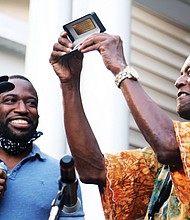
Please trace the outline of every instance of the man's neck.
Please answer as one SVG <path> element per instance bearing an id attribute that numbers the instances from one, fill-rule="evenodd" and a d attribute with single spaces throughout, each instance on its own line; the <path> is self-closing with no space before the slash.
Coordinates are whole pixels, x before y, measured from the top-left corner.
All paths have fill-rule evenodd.
<path id="1" fill-rule="evenodd" d="M 24 158 L 30 153 L 28 152 L 24 152 L 23 154 L 19 155 L 14 155 L 7 153 L 4 149 L 0 148 L 0 159 L 5 162 L 9 169 L 11 170 Z"/>

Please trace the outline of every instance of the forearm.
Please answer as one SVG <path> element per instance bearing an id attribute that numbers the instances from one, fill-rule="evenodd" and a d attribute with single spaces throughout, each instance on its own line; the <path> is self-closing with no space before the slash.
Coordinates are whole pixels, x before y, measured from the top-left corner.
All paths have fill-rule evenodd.
<path id="1" fill-rule="evenodd" d="M 105 182 L 104 158 L 101 152 L 98 144 L 89 124 L 83 109 L 79 87 L 79 83 L 70 84 L 62 83 L 63 102 L 64 110 L 64 120 L 67 137 L 70 149 L 75 160 L 77 170 L 80 178 L 82 182 L 87 183 L 91 183 L 100 185 L 104 185 Z"/>
<path id="2" fill-rule="evenodd" d="M 177 165 L 181 164 L 179 150 L 176 139 L 175 134 L 173 123 L 171 119 L 167 115 L 145 92 L 141 86 L 138 81 L 136 81 L 129 79 L 125 79 L 121 84 L 121 89 L 127 102 L 133 116 L 138 126 L 146 140 L 154 150 L 156 152 L 158 159 L 161 163 L 172 165 Z"/>
<path id="3" fill-rule="evenodd" d="M 127 65 L 123 52 L 122 41 L 120 37 L 103 34 L 101 35 L 93 36 L 83 43 L 80 49 L 84 53 L 95 49 L 99 51 L 102 56 L 105 66 L 116 76 L 116 80 L 117 84 L 120 84 L 120 87 L 124 95 L 129 107 L 138 126 L 145 138 L 152 147 L 156 153 L 160 162 L 171 165 L 177 165 L 181 164 L 179 151 L 175 135 L 173 124 L 167 115 L 161 110 L 157 104 L 153 102 L 149 96 L 144 91 L 138 81 L 132 80 L 137 78 L 137 74 L 134 70 L 132 76 L 129 72 L 129 70 L 124 69 Z M 131 75 L 131 79 L 126 78 L 122 81 L 124 76 L 130 77 Z M 117 74 L 122 71 L 122 74 L 117 75 Z M 128 75 L 127 76 L 126 71 L 128 71 Z"/>

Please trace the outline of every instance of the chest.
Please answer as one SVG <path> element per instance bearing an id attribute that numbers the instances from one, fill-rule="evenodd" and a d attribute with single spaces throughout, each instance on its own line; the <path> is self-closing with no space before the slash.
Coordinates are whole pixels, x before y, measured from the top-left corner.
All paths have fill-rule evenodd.
<path id="1" fill-rule="evenodd" d="M 3 198 L 0 202 L 0 219 L 23 219 L 21 220 L 30 219 L 48 219 L 51 207 L 51 204 L 56 195 L 58 191 L 58 187 L 59 169 L 55 167 L 50 167 L 46 166 L 47 164 L 43 163 L 27 162 L 29 163 L 20 164 L 16 165 L 12 171 L 8 170 L 7 189 Z"/>

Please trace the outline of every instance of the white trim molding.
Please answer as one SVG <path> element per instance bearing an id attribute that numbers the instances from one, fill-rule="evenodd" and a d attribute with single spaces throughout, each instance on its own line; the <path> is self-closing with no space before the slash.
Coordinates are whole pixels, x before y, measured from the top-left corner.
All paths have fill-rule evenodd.
<path id="1" fill-rule="evenodd" d="M 28 24 L 22 22 L 14 19 L 10 17 L 0 13 L 0 46 L 7 48 L 9 50 L 13 50 L 19 53 L 24 54 L 25 54 L 26 46 L 28 39 Z"/>

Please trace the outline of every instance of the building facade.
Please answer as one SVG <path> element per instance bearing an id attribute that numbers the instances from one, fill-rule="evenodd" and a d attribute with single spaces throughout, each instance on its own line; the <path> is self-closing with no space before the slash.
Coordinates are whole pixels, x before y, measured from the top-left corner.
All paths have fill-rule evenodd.
<path id="1" fill-rule="evenodd" d="M 106 28 L 107 33 L 120 35 L 124 41 L 125 52 L 128 62 L 137 69 L 140 74 L 140 81 L 147 92 L 172 119 L 179 120 L 175 111 L 177 91 L 174 87 L 174 83 L 178 76 L 181 67 L 185 59 L 190 53 L 190 16 L 188 17 L 190 9 L 190 0 L 135 0 L 131 1 L 121 0 L 95 0 L 29 0 L 0 0 L 0 53 L 1 75 L 21 74 L 26 76 L 32 81 L 38 92 L 40 120 L 39 130 L 43 131 L 44 135 L 38 143 L 42 150 L 59 159 L 64 153 L 69 153 L 63 125 L 62 102 L 59 82 L 48 61 L 52 47 L 62 30 L 65 23 L 91 12 L 95 11 Z M 131 115 L 120 90 L 115 86 L 113 76 L 106 70 L 98 53 L 92 52 L 85 55 L 81 89 L 85 110 L 103 152 L 115 152 L 126 149 L 139 147 L 143 147 L 147 144 L 138 129 Z M 87 220 L 104 219 L 97 187 L 82 185 L 85 212 Z"/>

